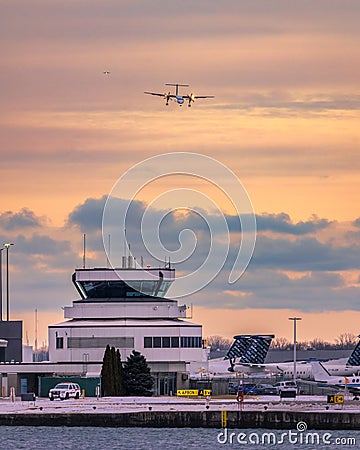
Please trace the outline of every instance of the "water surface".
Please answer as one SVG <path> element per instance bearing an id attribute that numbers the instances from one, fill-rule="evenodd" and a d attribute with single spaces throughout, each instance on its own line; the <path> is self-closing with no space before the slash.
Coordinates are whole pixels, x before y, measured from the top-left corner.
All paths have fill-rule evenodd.
<path id="1" fill-rule="evenodd" d="M 250 449 L 286 449 L 293 448 L 307 450 L 337 448 L 342 450 L 347 449 L 355 449 L 360 447 L 360 431 L 330 431 L 308 430 L 301 432 L 294 430 L 285 430 L 241 429 L 229 430 L 194 428 L 114 428 L 92 427 L 48 427 L 0 426 L 0 450 L 22 449 L 29 450 L 94 450 L 130 449 L 137 450 L 198 449 L 205 450 L 237 448 Z"/>

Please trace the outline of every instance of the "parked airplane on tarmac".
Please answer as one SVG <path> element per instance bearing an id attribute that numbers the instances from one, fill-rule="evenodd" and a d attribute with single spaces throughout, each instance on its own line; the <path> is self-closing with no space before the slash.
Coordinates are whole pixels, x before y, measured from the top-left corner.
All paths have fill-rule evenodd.
<path id="1" fill-rule="evenodd" d="M 231 372 L 235 371 L 235 365 L 248 364 L 252 365 L 263 364 L 266 358 L 271 342 L 275 335 L 258 335 L 240 335 L 234 336 L 235 341 L 234 342 L 226 354 L 225 359 L 229 359 L 230 365 L 229 371 Z M 236 364 L 236 357 L 240 358 Z"/>
<path id="2" fill-rule="evenodd" d="M 237 357 L 239 362 L 241 361 L 250 365 L 253 364 L 263 364 L 265 360 L 271 341 L 274 337 L 274 335 L 262 335 L 259 334 L 255 335 L 240 335 L 234 336 L 234 341 L 224 358 L 217 358 L 209 361 L 209 373 L 215 374 L 229 375 L 229 372 L 237 372 L 234 368 Z"/>
<path id="3" fill-rule="evenodd" d="M 330 375 L 351 376 L 355 374 L 360 374 L 360 340 L 347 360 L 343 358 L 336 360 L 332 360 L 322 363 Z M 294 364 L 291 360 L 290 362 L 257 364 L 243 362 L 239 361 L 234 365 L 234 371 L 249 373 L 270 372 L 283 375 L 284 379 L 293 379 L 293 374 Z M 306 361 L 297 361 L 296 377 L 303 379 L 314 379 L 313 369 L 311 363 Z"/>
<path id="4" fill-rule="evenodd" d="M 166 83 L 166 86 L 174 86 L 176 87 L 175 92 L 175 94 L 171 94 L 171 92 L 166 93 L 158 93 L 145 91 L 144 93 L 147 94 L 162 97 L 166 100 L 166 106 L 168 106 L 169 102 L 169 100 L 173 100 L 177 102 L 181 107 L 183 105 L 186 99 L 188 102 L 188 106 L 191 107 L 191 103 L 194 103 L 196 99 L 213 98 L 215 97 L 213 96 L 201 96 L 195 95 L 192 93 L 184 95 L 180 95 L 179 92 L 179 87 L 187 87 L 190 85 L 184 84 L 176 84 Z"/>
<path id="5" fill-rule="evenodd" d="M 344 390 L 356 396 L 360 395 L 360 376 L 332 376 L 322 363 L 319 361 L 315 361 L 311 363 L 314 381 L 309 383 L 314 383 L 320 387 L 327 387 L 339 390 Z"/>

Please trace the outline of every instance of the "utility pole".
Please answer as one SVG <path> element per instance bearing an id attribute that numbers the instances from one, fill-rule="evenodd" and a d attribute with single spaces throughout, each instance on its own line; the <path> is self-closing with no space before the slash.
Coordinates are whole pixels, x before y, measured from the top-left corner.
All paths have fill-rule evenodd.
<path id="1" fill-rule="evenodd" d="M 35 309 L 35 339 L 34 343 L 35 349 L 35 362 L 38 362 L 38 322 L 37 313 L 37 309 Z"/>
<path id="2" fill-rule="evenodd" d="M 297 377 L 296 370 L 297 372 L 296 361 L 296 348 L 297 344 L 296 325 L 297 321 L 302 320 L 302 318 L 296 317 L 292 317 L 288 319 L 291 320 L 292 320 L 294 324 L 294 338 L 293 357 L 294 361 L 293 376 L 293 381 L 296 382 Z"/>

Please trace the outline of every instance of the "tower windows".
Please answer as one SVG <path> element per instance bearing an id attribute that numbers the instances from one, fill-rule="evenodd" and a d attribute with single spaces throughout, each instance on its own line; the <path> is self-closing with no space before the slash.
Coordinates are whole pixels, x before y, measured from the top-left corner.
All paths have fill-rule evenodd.
<path id="1" fill-rule="evenodd" d="M 157 336 L 153 337 L 144 337 L 144 348 L 180 348 L 178 347 L 185 348 L 202 348 L 202 338 L 198 336 L 183 336 L 179 338 L 178 336 L 174 336 L 168 337 L 169 336 L 161 337 Z"/>

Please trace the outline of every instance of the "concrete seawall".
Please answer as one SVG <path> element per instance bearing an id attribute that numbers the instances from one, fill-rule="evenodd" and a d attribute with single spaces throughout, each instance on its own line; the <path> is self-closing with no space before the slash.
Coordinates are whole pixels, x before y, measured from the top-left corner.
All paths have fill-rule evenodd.
<path id="1" fill-rule="evenodd" d="M 222 411 L 150 411 L 119 413 L 97 413 L 96 411 L 87 413 L 49 413 L 36 411 L 29 413 L 0 413 L 0 425 L 13 426 L 87 426 L 110 427 L 164 427 L 175 428 L 187 427 L 196 428 L 200 427 L 222 429 Z M 343 411 L 312 412 L 300 411 L 226 411 L 226 428 L 256 428 L 279 429 L 296 429 L 297 422 L 305 422 L 308 429 L 335 430 L 360 430 L 360 413 Z"/>

